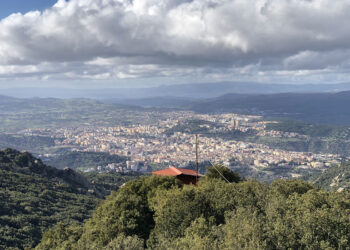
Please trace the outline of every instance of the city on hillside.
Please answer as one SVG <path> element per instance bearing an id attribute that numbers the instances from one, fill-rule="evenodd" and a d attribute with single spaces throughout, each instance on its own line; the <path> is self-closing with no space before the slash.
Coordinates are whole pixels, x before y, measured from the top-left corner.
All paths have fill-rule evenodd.
<path id="1" fill-rule="evenodd" d="M 190 162 L 195 160 L 195 135 L 199 134 L 199 160 L 204 162 L 221 163 L 226 166 L 239 165 L 254 169 L 266 169 L 272 166 L 277 169 L 287 168 L 291 166 L 299 170 L 316 169 L 321 170 L 340 163 L 341 159 L 339 155 L 333 154 L 289 151 L 278 148 L 272 148 L 264 144 L 249 142 L 250 136 L 277 139 L 281 138 L 307 140 L 306 135 L 293 132 L 284 132 L 266 129 L 268 124 L 277 123 L 276 121 L 268 121 L 260 116 L 243 115 L 230 113 L 213 115 L 207 114 L 198 114 L 188 111 L 158 112 L 153 110 L 148 116 L 157 116 L 161 118 L 152 122 L 148 120 L 144 124 L 140 123 L 121 126 L 91 126 L 71 127 L 55 129 L 31 129 L 21 130 L 18 134 L 29 136 L 51 136 L 54 140 L 54 149 L 62 149 L 71 151 L 94 152 L 104 152 L 114 155 L 124 156 L 129 159 L 124 162 L 111 162 L 104 165 L 81 169 L 85 172 L 117 172 L 124 173 L 135 171 L 146 173 L 155 169 L 158 163 L 158 168 L 170 166 L 184 167 Z M 46 153 L 39 155 L 44 159 L 49 159 L 57 156 L 57 153 Z M 288 177 L 299 177 L 298 170 Z"/>

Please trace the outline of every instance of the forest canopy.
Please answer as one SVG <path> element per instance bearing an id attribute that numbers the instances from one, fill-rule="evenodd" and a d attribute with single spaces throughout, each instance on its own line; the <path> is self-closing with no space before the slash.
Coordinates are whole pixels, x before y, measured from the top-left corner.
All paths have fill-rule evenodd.
<path id="1" fill-rule="evenodd" d="M 92 217 L 84 225 L 72 224 L 60 224 L 45 233 L 41 242 L 36 249 L 62 249 L 62 247 L 70 249 L 239 249 L 344 249 L 350 245 L 350 192 L 337 193 L 324 191 L 309 183 L 299 180 L 278 180 L 268 185 L 251 180 L 228 183 L 218 178 L 202 178 L 198 186 L 188 185 L 182 186 L 176 178 L 151 176 L 128 182 L 124 187 L 111 194 L 95 211 Z"/>

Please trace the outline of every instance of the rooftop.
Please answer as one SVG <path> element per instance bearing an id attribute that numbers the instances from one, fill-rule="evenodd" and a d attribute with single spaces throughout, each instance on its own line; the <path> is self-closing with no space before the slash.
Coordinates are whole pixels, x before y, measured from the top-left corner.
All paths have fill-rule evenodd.
<path id="1" fill-rule="evenodd" d="M 168 167 L 170 168 L 164 169 L 157 171 L 152 172 L 152 174 L 158 175 L 171 176 L 186 175 L 193 176 L 197 176 L 197 172 L 193 170 L 181 168 L 177 168 L 172 166 Z M 198 173 L 198 174 L 199 177 L 204 176 Z"/>

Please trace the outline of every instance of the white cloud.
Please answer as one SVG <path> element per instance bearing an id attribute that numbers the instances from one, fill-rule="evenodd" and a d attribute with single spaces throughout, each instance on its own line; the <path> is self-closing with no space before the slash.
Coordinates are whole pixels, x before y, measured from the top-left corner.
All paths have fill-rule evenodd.
<path id="1" fill-rule="evenodd" d="M 42 12 L 36 11 L 23 14 L 14 14 L 0 21 L 0 78 L 36 76 L 40 79 L 44 78 L 95 79 L 109 79 L 189 76 L 218 79 L 248 76 L 254 78 L 269 75 L 274 78 L 283 75 L 311 75 L 331 72 L 347 75 L 350 67 L 350 30 L 347 26 L 350 22 L 350 1 L 314 0 L 196 0 L 192 1 L 178 0 L 75 0 L 66 1 L 59 0 L 53 7 Z"/>

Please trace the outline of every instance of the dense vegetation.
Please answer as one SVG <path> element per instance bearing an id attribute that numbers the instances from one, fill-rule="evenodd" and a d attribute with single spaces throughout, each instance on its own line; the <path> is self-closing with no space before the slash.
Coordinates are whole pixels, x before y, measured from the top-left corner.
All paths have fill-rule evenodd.
<path id="1" fill-rule="evenodd" d="M 81 223 L 90 216 L 91 212 L 96 206 L 99 200 L 95 195 L 89 194 L 89 190 L 94 192 L 94 189 L 86 179 L 70 169 L 60 170 L 46 166 L 38 159 L 27 153 L 21 153 L 12 149 L 0 150 L 0 249 L 20 249 L 34 247 L 41 239 L 42 232 L 59 222 L 70 223 L 74 221 L 77 223 Z"/>
<path id="2" fill-rule="evenodd" d="M 116 155 L 112 155 L 108 153 L 100 152 L 83 152 L 77 151 L 79 152 L 66 152 L 62 154 L 55 158 L 45 161 L 46 164 L 58 168 L 62 169 L 65 167 L 69 167 L 73 169 L 81 169 L 94 167 L 101 166 L 105 166 L 111 163 L 124 163 L 129 158 L 122 156 Z"/>
<path id="3" fill-rule="evenodd" d="M 45 150 L 46 148 L 55 146 L 54 139 L 50 137 L 42 136 L 28 136 L 13 134 L 0 134 L 0 148 L 13 148 L 19 150 L 29 150 L 34 153 L 41 152 Z"/>
<path id="4" fill-rule="evenodd" d="M 206 170 L 207 171 L 206 167 L 209 166 L 211 166 L 211 163 L 208 161 L 203 161 L 198 163 L 198 172 L 201 174 L 205 174 Z M 196 163 L 194 161 L 190 161 L 184 168 L 194 170 L 196 170 Z"/>
<path id="5" fill-rule="evenodd" d="M 260 183 L 252 180 L 244 181 L 237 179 L 232 183 L 225 182 L 212 170 L 208 171 L 213 175 L 208 175 L 201 180 L 197 186 L 182 186 L 175 178 L 154 176 L 128 182 L 124 187 L 113 193 L 98 207 L 93 216 L 84 226 L 74 224 L 66 225 L 60 224 L 45 233 L 42 240 L 36 249 L 142 249 L 146 247 L 152 249 L 346 249 L 350 243 L 350 194 L 346 192 L 338 193 L 325 192 L 308 183 L 298 180 L 278 180 L 269 185 Z"/>
<path id="6" fill-rule="evenodd" d="M 320 173 L 306 174 L 308 175 L 303 176 L 303 179 L 314 183 L 319 187 L 325 190 L 336 191 L 341 191 L 345 189 L 350 189 L 350 162 L 345 162 L 340 165 L 334 166 L 333 166 Z"/>
<path id="7" fill-rule="evenodd" d="M 139 173 L 141 172 L 119 173 L 106 173 L 91 172 L 87 173 L 80 173 L 85 176 L 90 183 L 92 183 L 97 190 L 103 190 L 105 194 L 110 194 L 111 191 L 117 191 L 121 185 L 122 186 L 125 183 L 132 180 L 137 179 L 144 175 L 145 174 Z"/>
<path id="8" fill-rule="evenodd" d="M 312 176 L 320 174 L 322 171 L 321 169 L 313 168 L 302 168 L 297 165 L 291 165 L 285 164 L 287 165 L 281 166 L 271 165 L 267 167 L 263 167 L 243 165 L 239 165 L 231 166 L 230 169 L 238 173 L 243 177 L 257 180 L 263 183 L 270 183 L 277 179 L 307 178 L 303 176 Z"/>

